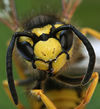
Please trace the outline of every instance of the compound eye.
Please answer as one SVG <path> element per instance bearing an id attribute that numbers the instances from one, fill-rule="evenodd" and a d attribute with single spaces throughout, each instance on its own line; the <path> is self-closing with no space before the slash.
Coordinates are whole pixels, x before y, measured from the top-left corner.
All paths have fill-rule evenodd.
<path id="1" fill-rule="evenodd" d="M 61 30 L 60 37 L 60 41 L 63 49 L 67 51 L 69 51 L 72 45 L 73 41 L 73 34 L 71 30 L 63 30 L 62 32 Z"/>
<path id="2" fill-rule="evenodd" d="M 21 41 L 17 40 L 17 47 L 22 56 L 27 60 L 30 61 L 33 59 L 33 48 L 31 44 L 29 42 L 25 41 L 19 42 Z"/>

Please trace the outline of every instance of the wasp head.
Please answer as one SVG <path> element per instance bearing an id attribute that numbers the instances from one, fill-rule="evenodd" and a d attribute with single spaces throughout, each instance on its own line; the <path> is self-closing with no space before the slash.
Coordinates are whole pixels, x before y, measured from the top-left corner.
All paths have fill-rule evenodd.
<path id="1" fill-rule="evenodd" d="M 59 22 L 54 23 L 56 24 L 48 24 L 44 26 L 40 27 L 33 28 L 31 31 L 32 36 L 33 35 L 32 39 L 28 37 L 22 36 L 17 40 L 17 47 L 18 49 L 26 60 L 28 60 L 32 62 L 33 68 L 35 68 L 41 70 L 46 71 L 50 73 L 55 74 L 63 67 L 69 58 L 68 52 L 70 49 L 72 45 L 73 39 L 73 34 L 71 30 L 64 30 L 60 31 L 55 34 L 53 34 L 54 29 L 55 29 L 63 25 L 63 23 Z"/>

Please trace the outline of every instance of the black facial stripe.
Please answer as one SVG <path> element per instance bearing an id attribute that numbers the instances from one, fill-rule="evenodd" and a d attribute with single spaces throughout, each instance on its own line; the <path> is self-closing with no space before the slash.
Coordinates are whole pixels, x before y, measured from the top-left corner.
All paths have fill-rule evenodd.
<path id="1" fill-rule="evenodd" d="M 50 61 L 46 61 L 41 59 L 35 58 L 35 61 L 41 61 L 45 63 L 49 63 L 55 61 L 61 54 L 65 53 L 67 55 L 67 59 L 69 59 L 69 53 L 68 55 L 67 51 L 64 50 L 58 54 L 56 58 Z"/>
<path id="2" fill-rule="evenodd" d="M 35 61 L 41 61 L 45 63 L 49 63 L 56 60 L 57 59 L 50 60 L 52 61 L 46 61 L 41 59 L 37 59 L 36 57 Z"/>
<path id="3" fill-rule="evenodd" d="M 52 28 L 50 30 L 50 35 L 55 28 L 54 25 L 52 25 Z"/>
<path id="4" fill-rule="evenodd" d="M 40 37 L 38 37 L 40 42 L 41 39 L 41 41 L 45 41 L 49 39 L 50 37 L 50 35 L 48 34 L 42 33 L 44 34 L 40 35 Z"/>
<path id="5" fill-rule="evenodd" d="M 58 58 L 61 54 L 65 53 L 66 55 L 66 59 L 69 60 L 70 58 L 69 53 L 68 55 L 67 51 L 64 50 L 60 53 L 59 54 L 56 58 Z"/>
<path id="6" fill-rule="evenodd" d="M 38 41 L 45 41 L 49 39 L 50 38 L 54 38 L 58 40 L 60 40 L 56 37 L 57 36 L 52 34 L 52 33 L 55 28 L 54 25 L 56 24 L 52 24 L 52 28 L 51 28 L 49 33 L 47 34 L 44 33 L 39 36 L 38 36 L 34 33 L 30 32 L 33 34 L 33 41 L 35 45 Z"/>
<path id="7" fill-rule="evenodd" d="M 53 72 L 52 64 L 52 60 L 49 64 L 48 72 L 49 70 L 48 74 L 50 77 L 53 76 L 52 70 Z"/>
<path id="8" fill-rule="evenodd" d="M 39 41 L 39 40 L 36 34 L 35 33 L 31 33 L 33 34 L 33 40 L 34 44 Z"/>

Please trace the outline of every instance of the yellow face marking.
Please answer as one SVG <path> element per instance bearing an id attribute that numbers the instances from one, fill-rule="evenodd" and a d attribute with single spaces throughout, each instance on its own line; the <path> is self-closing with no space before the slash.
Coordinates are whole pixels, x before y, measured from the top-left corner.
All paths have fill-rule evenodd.
<path id="1" fill-rule="evenodd" d="M 74 48 L 73 44 L 71 48 L 68 52 L 68 53 L 71 57 L 73 54 L 73 48 Z"/>
<path id="2" fill-rule="evenodd" d="M 55 74 L 57 72 L 63 67 L 67 60 L 66 59 L 66 54 L 64 53 L 60 55 L 56 60 L 57 61 L 53 61 L 52 65 L 53 69 L 53 73 Z"/>
<path id="3" fill-rule="evenodd" d="M 31 38 L 24 36 L 23 36 L 19 38 L 19 42 L 24 42 L 25 41 L 30 43 L 32 47 L 34 43 L 33 42 Z"/>
<path id="4" fill-rule="evenodd" d="M 62 51 L 61 45 L 58 40 L 57 40 L 53 38 L 50 38 L 46 41 L 40 41 L 37 43 L 36 44 L 34 48 L 34 53 L 36 56 L 36 57 L 45 61 L 49 61 L 56 58 L 58 54 Z"/>
<path id="5" fill-rule="evenodd" d="M 32 31 L 32 33 L 35 33 L 38 37 L 44 33 L 45 34 L 49 34 L 50 33 L 50 29 L 53 27 L 49 24 L 45 26 L 40 28 L 34 28 Z"/>
<path id="6" fill-rule="evenodd" d="M 63 25 L 64 24 L 55 24 L 54 27 L 57 28 Z M 56 36 L 59 40 L 60 36 L 61 31 L 59 31 L 56 35 Z"/>
<path id="7" fill-rule="evenodd" d="M 42 61 L 37 60 L 36 62 L 35 60 L 35 64 L 37 68 L 37 69 L 42 70 L 48 70 L 48 66 L 49 67 L 48 63 L 46 63 Z"/>
<path id="8" fill-rule="evenodd" d="M 64 24 L 55 24 L 54 27 L 57 28 L 63 25 Z"/>

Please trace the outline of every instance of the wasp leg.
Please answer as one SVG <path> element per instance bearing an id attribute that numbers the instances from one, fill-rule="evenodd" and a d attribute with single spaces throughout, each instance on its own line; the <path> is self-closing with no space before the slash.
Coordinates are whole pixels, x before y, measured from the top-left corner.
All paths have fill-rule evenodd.
<path id="1" fill-rule="evenodd" d="M 56 107 L 54 105 L 50 100 L 45 94 L 44 95 L 42 90 L 31 90 L 31 93 L 35 95 L 40 97 L 43 102 L 46 106 L 47 109 L 56 109 Z"/>
<path id="2" fill-rule="evenodd" d="M 100 40 L 100 32 L 97 32 L 97 31 L 90 28 L 83 28 L 80 30 L 84 35 L 89 34 L 96 38 Z"/>
<path id="3" fill-rule="evenodd" d="M 3 82 L 3 86 L 5 90 L 5 91 L 10 99 L 13 103 L 14 104 L 11 94 L 9 89 L 7 80 L 6 80 L 4 81 Z M 17 106 L 16 104 L 17 109 L 25 109 L 25 107 L 19 102 Z M 15 80 L 15 85 L 18 86 L 19 85 L 17 80 L 16 82 Z"/>
<path id="4" fill-rule="evenodd" d="M 95 72 L 92 74 L 91 81 L 92 81 L 89 86 L 87 90 L 86 91 L 84 98 L 79 106 L 74 109 L 80 109 L 84 108 L 86 104 L 88 104 L 93 94 L 95 89 L 98 82 L 99 76 L 97 72 Z"/>

